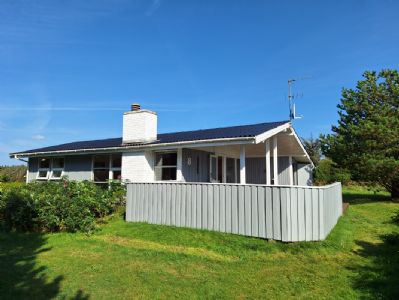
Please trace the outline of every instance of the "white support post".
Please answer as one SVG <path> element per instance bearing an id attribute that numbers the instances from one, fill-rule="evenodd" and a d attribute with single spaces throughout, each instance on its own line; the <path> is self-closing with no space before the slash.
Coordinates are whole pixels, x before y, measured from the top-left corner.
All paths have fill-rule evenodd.
<path id="1" fill-rule="evenodd" d="M 176 180 L 179 181 L 183 181 L 182 166 L 182 148 L 178 148 L 177 151 L 177 161 Z"/>
<path id="2" fill-rule="evenodd" d="M 223 177 L 223 183 L 226 183 L 227 179 L 226 170 L 227 169 L 226 166 L 227 159 L 226 156 L 222 156 L 222 161 Z"/>
<path id="3" fill-rule="evenodd" d="M 240 183 L 242 184 L 246 184 L 246 170 L 245 153 L 245 145 L 241 145 L 240 150 Z"/>
<path id="4" fill-rule="evenodd" d="M 271 184 L 271 174 L 270 157 L 270 141 L 268 138 L 265 142 L 265 146 L 266 154 L 265 159 L 266 157 L 266 184 L 269 185 Z"/>
<path id="5" fill-rule="evenodd" d="M 289 156 L 289 177 L 290 185 L 294 185 L 293 174 L 293 163 L 292 156 Z"/>
<path id="6" fill-rule="evenodd" d="M 113 179 L 112 162 L 112 154 L 110 154 L 109 157 L 109 173 L 108 177 L 110 181 L 111 180 Z"/>
<path id="7" fill-rule="evenodd" d="M 277 141 L 277 137 L 276 134 L 273 138 L 273 167 L 274 181 L 274 185 L 278 185 L 278 152 Z"/>

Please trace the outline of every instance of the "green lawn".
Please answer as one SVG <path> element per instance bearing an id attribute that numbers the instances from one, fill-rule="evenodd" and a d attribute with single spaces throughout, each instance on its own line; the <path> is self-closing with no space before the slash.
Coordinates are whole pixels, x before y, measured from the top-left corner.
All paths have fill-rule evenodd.
<path id="1" fill-rule="evenodd" d="M 288 244 L 220 233 L 124 222 L 120 217 L 114 217 L 98 232 L 91 236 L 80 234 L 0 234 L 0 299 L 74 298 L 79 299 L 94 298 L 187 298 L 302 298 L 309 299 L 332 298 L 399 298 L 399 227 L 390 222 L 394 212 L 399 210 L 399 203 L 393 203 L 383 192 L 376 195 L 359 188 L 345 189 L 344 198 L 351 203 L 349 210 L 325 242 L 297 243 Z"/>

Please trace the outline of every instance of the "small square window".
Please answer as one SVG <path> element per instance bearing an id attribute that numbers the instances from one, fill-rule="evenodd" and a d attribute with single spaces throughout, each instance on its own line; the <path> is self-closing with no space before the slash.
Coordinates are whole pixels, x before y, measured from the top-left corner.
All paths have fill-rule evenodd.
<path id="1" fill-rule="evenodd" d="M 113 171 L 113 180 L 121 180 L 121 171 Z"/>
<path id="2" fill-rule="evenodd" d="M 50 168 L 50 159 L 46 158 L 42 158 L 41 160 L 40 158 L 39 167 L 40 168 L 46 169 Z"/>
<path id="3" fill-rule="evenodd" d="M 48 171 L 46 170 L 40 170 L 38 173 L 38 179 L 47 179 L 48 177 Z"/>
<path id="4" fill-rule="evenodd" d="M 177 153 L 164 153 L 162 156 L 162 165 L 165 166 L 176 166 L 177 164 Z"/>
<path id="5" fill-rule="evenodd" d="M 121 155 L 112 155 L 112 168 L 121 168 Z"/>
<path id="6" fill-rule="evenodd" d="M 52 173 L 52 179 L 60 179 L 62 176 L 62 170 L 53 170 Z"/>
<path id="7" fill-rule="evenodd" d="M 53 158 L 52 168 L 57 169 L 63 169 L 64 167 L 64 158 Z"/>
<path id="8" fill-rule="evenodd" d="M 177 168 L 175 167 L 164 167 L 166 168 L 162 168 L 162 180 L 168 181 L 169 180 L 176 180 L 176 174 Z"/>
<path id="9" fill-rule="evenodd" d="M 94 158 L 94 162 L 93 167 L 96 168 L 109 168 L 109 156 L 102 155 L 100 156 L 95 156 Z"/>
<path id="10" fill-rule="evenodd" d="M 95 170 L 93 171 L 94 175 L 94 182 L 107 182 L 109 179 L 109 171 L 107 170 Z"/>

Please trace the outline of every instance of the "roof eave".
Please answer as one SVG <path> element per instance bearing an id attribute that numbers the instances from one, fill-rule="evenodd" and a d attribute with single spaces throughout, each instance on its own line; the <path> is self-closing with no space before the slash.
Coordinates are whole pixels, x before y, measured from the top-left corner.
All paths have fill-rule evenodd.
<path id="1" fill-rule="evenodd" d="M 137 145 L 130 145 L 114 147 L 96 148 L 85 149 L 67 150 L 50 151 L 26 152 L 17 152 L 9 154 L 10 158 L 32 157 L 46 155 L 55 155 L 70 154 L 74 155 L 81 154 L 86 154 L 102 152 L 119 152 L 127 150 L 132 150 L 134 151 L 152 149 L 157 150 L 172 148 L 178 148 L 184 146 L 188 147 L 193 146 L 199 146 L 203 147 L 210 146 L 226 145 L 239 144 L 252 144 L 256 143 L 255 137 L 240 137 L 238 138 L 222 138 L 210 140 L 184 141 L 180 142 L 164 143 L 155 144 Z"/>

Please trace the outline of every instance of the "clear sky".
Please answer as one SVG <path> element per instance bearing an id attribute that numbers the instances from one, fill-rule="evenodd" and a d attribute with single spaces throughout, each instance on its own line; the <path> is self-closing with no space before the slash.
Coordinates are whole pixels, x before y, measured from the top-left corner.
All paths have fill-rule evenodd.
<path id="1" fill-rule="evenodd" d="M 287 79 L 306 76 L 312 77 L 294 84 L 294 93 L 298 94 L 297 111 L 305 117 L 293 123 L 302 138 L 328 132 L 337 119 L 336 109 L 342 87 L 353 87 L 364 71 L 399 67 L 399 1 L 220 1 L 153 0 L 149 1 L 31 1 L 1 0 L 0 5 L 0 164 L 14 164 L 18 162 L 7 157 L 10 152 L 79 140 L 119 137 L 122 131 L 122 115 L 133 101 L 158 112 L 159 132 L 165 132 L 283 120 L 288 118 L 287 91 Z"/>

